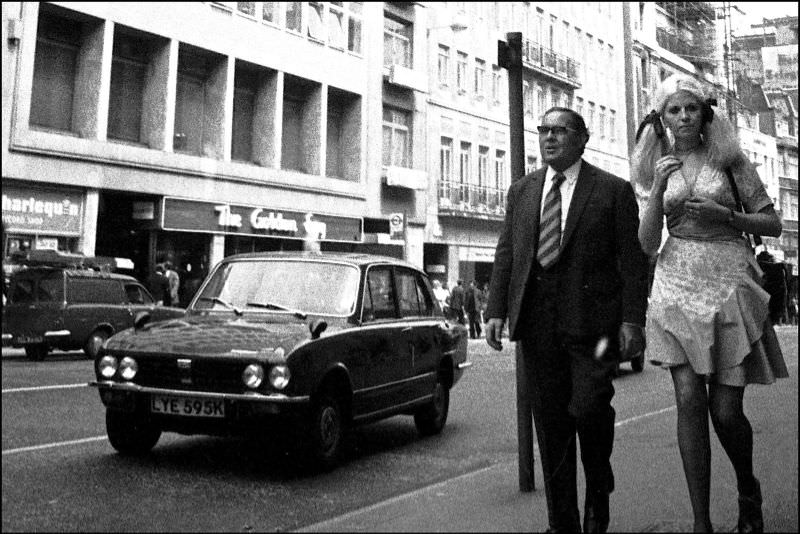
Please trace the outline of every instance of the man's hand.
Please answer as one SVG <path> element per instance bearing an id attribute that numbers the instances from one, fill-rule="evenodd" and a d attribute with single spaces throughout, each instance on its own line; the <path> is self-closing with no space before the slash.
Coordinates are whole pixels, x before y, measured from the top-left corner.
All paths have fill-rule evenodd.
<path id="1" fill-rule="evenodd" d="M 490 318 L 485 326 L 486 336 L 486 340 L 489 346 L 495 350 L 499 351 L 503 349 L 501 341 L 504 325 L 504 320 L 497 318 Z"/>
<path id="2" fill-rule="evenodd" d="M 621 359 L 628 360 L 644 351 L 646 344 L 643 329 L 638 325 L 630 323 L 624 323 L 620 326 L 619 335 L 619 347 Z"/>

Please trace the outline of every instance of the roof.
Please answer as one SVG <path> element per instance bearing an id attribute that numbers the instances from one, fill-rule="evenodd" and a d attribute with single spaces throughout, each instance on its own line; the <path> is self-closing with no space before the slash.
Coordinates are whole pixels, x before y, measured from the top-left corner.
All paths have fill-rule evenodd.
<path id="1" fill-rule="evenodd" d="M 37 265 L 25 267 L 15 272 L 14 276 L 21 276 L 27 273 L 41 273 L 57 271 L 63 271 L 68 277 L 83 278 L 87 278 L 108 279 L 126 281 L 138 281 L 133 276 L 105 271 L 99 271 L 91 269 L 78 269 L 68 267 Z"/>
<path id="2" fill-rule="evenodd" d="M 400 265 L 414 269 L 418 271 L 422 271 L 419 267 L 400 259 L 388 256 L 363 253 L 331 252 L 314 253 L 305 251 L 301 252 L 260 252 L 240 254 L 226 257 L 223 261 L 229 261 L 247 259 L 295 259 L 318 260 L 337 261 L 362 266 L 374 263 L 388 263 L 396 265 Z"/>

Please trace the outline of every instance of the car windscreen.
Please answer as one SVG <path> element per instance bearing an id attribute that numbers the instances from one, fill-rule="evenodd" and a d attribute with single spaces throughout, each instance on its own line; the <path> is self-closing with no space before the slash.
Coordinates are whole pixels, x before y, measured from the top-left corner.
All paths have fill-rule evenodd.
<path id="1" fill-rule="evenodd" d="M 360 272 L 355 266 L 332 262 L 301 260 L 254 260 L 250 261 L 235 261 L 223 265 L 214 272 L 195 302 L 194 309 L 206 309 L 222 310 L 234 308 L 245 311 L 296 312 L 311 315 L 347 316 L 353 313 L 357 297 Z"/>

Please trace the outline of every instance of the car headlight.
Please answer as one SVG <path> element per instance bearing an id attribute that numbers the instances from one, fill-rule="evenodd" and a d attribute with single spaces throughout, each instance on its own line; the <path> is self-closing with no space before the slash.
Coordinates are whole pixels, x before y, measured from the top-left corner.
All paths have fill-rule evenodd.
<path id="1" fill-rule="evenodd" d="M 113 378 L 117 371 L 118 367 L 118 362 L 116 358 L 112 356 L 103 356 L 100 360 L 98 364 L 98 370 L 101 376 L 105 378 L 109 379 Z"/>
<path id="2" fill-rule="evenodd" d="M 120 361 L 119 368 L 120 375 L 123 379 L 128 380 L 132 380 L 138 372 L 138 365 L 136 361 L 132 358 L 126 356 Z"/>
<path id="3" fill-rule="evenodd" d="M 248 364 L 242 374 L 243 383 L 248 387 L 252 389 L 258 388 L 262 384 L 264 377 L 264 368 L 259 364 Z"/>
<path id="4" fill-rule="evenodd" d="M 271 385 L 278 390 L 282 390 L 288 385 L 291 375 L 289 368 L 285 365 L 276 365 L 271 368 L 269 375 L 269 380 Z"/>

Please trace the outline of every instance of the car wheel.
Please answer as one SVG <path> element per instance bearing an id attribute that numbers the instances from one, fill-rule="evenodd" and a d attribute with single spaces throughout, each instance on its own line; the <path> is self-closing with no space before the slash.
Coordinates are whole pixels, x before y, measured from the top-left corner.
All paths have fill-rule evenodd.
<path id="1" fill-rule="evenodd" d="M 49 346 L 41 344 L 36 345 L 31 345 L 25 346 L 25 352 L 28 359 L 32 361 L 42 361 L 49 352 Z"/>
<path id="2" fill-rule="evenodd" d="M 106 410 L 106 427 L 109 440 L 112 446 L 122 455 L 139 456 L 146 454 L 154 447 L 161 435 L 161 431 L 158 427 L 134 414 L 121 412 L 113 410 Z"/>
<path id="3" fill-rule="evenodd" d="M 642 353 L 641 355 L 635 358 L 631 361 L 632 370 L 638 373 L 643 371 L 644 365 L 644 354 Z"/>
<path id="4" fill-rule="evenodd" d="M 86 341 L 83 350 L 87 357 L 94 360 L 97 356 L 102 345 L 110 336 L 105 330 L 95 330 Z"/>
<path id="5" fill-rule="evenodd" d="M 341 400 L 332 392 L 323 392 L 314 403 L 308 429 L 309 437 L 310 452 L 315 467 L 324 470 L 333 469 L 341 460 L 344 448 L 346 431 L 346 423 Z"/>
<path id="6" fill-rule="evenodd" d="M 443 379 L 442 375 L 438 374 L 436 385 L 435 385 L 433 397 L 429 404 L 417 411 L 414 415 L 415 424 L 420 434 L 424 436 L 434 435 L 440 433 L 444 427 L 447 419 L 449 408 L 449 389 Z"/>

